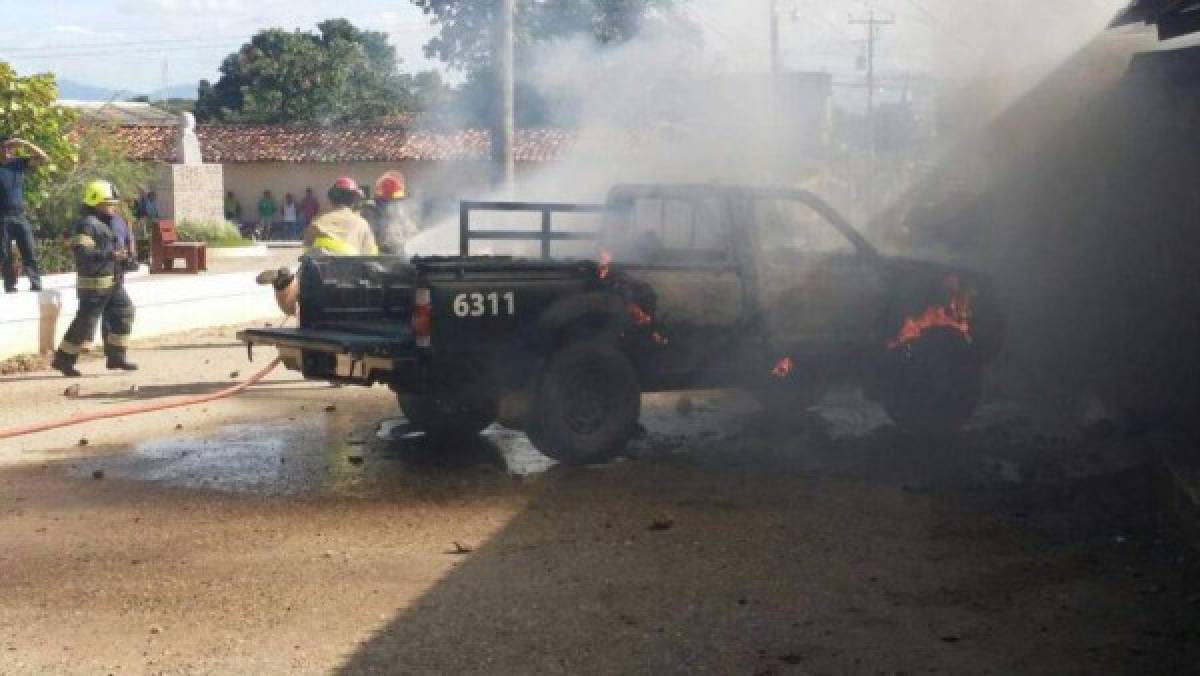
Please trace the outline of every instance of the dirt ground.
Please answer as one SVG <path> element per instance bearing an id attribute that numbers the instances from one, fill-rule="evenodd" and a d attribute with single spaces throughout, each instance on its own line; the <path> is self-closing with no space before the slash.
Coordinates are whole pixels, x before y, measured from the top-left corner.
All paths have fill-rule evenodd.
<path id="1" fill-rule="evenodd" d="M 587 469 L 548 468 L 518 434 L 496 429 L 462 448 L 436 448 L 407 432 L 386 389 L 329 388 L 275 372 L 264 385 L 234 400 L 0 442 L 0 673 L 485 673 L 489 674 L 1196 673 L 1200 660 L 1200 567 L 1159 507 L 1157 473 L 1143 461 L 1149 439 L 1120 434 L 1056 435 L 1039 430 L 1010 406 L 992 405 L 975 428 L 952 440 L 915 439 L 887 426 L 873 407 L 844 392 L 786 424 L 766 419 L 746 397 L 721 392 L 647 397 L 646 435 L 622 462 Z M 138 345 L 138 374 L 84 378 L 77 397 L 63 396 L 67 381 L 42 373 L 3 376 L 0 427 L 169 394 L 209 392 L 250 374 L 270 357 L 264 353 L 251 366 L 228 330 L 213 330 Z"/>

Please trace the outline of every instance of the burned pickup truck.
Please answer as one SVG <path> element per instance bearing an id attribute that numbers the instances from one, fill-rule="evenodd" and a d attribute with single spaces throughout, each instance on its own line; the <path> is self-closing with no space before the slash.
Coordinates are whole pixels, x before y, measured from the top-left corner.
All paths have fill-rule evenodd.
<path id="1" fill-rule="evenodd" d="M 566 464 L 590 463 L 620 451 L 637 429 L 642 393 L 714 387 L 746 387 L 771 409 L 793 416 L 812 404 L 833 384 L 855 382 L 902 427 L 924 432 L 953 430 L 970 418 L 979 400 L 984 367 L 999 351 L 1002 324 L 986 281 L 964 270 L 882 256 L 833 209 L 809 191 L 709 185 L 614 187 L 605 204 L 462 203 L 459 256 L 414 258 L 313 256 L 304 258 L 291 288 L 299 290 L 299 327 L 245 330 L 238 337 L 250 345 L 276 346 L 286 365 L 312 379 L 348 384 L 388 384 L 411 425 L 441 438 L 476 434 L 494 421 L 526 432 L 539 451 Z M 472 246 L 487 241 L 531 245 L 540 256 L 472 255 Z"/>

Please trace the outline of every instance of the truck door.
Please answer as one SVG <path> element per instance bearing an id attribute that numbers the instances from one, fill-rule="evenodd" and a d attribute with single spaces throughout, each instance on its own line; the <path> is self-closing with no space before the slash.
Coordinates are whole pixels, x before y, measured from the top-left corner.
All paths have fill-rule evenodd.
<path id="1" fill-rule="evenodd" d="M 768 343 L 782 354 L 823 354 L 853 350 L 864 346 L 873 338 L 885 297 L 883 277 L 873 256 L 836 228 L 821 214 L 799 198 L 779 195 L 760 195 L 752 198 L 755 227 L 751 245 L 756 247 L 757 297 L 762 320 L 768 335 Z"/>
<path id="2" fill-rule="evenodd" d="M 734 259 L 728 210 L 723 200 L 701 196 L 639 196 L 631 206 L 629 241 L 618 261 L 625 272 L 650 286 L 656 296 L 655 325 L 665 340 L 655 360 L 661 368 L 677 375 L 693 375 L 731 361 L 727 354 L 743 320 L 745 307 L 743 283 Z"/>

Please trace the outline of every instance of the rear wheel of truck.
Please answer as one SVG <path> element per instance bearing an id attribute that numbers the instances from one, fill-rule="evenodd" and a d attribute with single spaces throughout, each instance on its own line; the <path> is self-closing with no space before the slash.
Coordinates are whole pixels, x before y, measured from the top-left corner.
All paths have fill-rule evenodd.
<path id="1" fill-rule="evenodd" d="M 914 342 L 891 349 L 884 359 L 884 373 L 881 382 L 880 400 L 889 416 L 895 423 L 906 430 L 927 434 L 946 434 L 960 429 L 974 413 L 981 397 L 983 365 L 968 339 L 955 329 L 942 327 L 928 330 Z"/>
<path id="2" fill-rule="evenodd" d="M 534 446 L 545 455 L 566 465 L 582 465 L 605 460 L 621 452 L 634 433 L 640 415 L 641 393 L 636 373 L 628 358 L 615 348 L 598 340 L 568 344 L 556 352 L 548 361 L 541 375 L 539 387 L 529 417 L 528 434 Z"/>
<path id="3" fill-rule="evenodd" d="M 460 441 L 477 435 L 492 423 L 496 416 L 495 405 L 486 401 L 471 401 L 465 397 L 415 396 L 398 392 L 397 397 L 401 410 L 412 426 L 436 441 Z"/>

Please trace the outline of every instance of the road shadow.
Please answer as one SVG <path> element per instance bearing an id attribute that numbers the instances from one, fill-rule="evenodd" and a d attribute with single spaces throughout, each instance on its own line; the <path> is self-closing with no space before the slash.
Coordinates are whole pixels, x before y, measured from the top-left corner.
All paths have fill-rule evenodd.
<path id="1" fill-rule="evenodd" d="M 104 378 L 107 374 L 92 374 L 84 373 L 80 378 L 68 378 L 57 372 L 42 372 L 35 374 L 18 376 L 12 375 L 0 376 L 0 384 L 6 383 L 29 382 L 33 382 L 55 380 L 60 380 L 66 385 L 83 382 L 95 381 Z"/>
<path id="2" fill-rule="evenodd" d="M 219 382 L 214 381 L 186 383 L 167 385 L 139 385 L 136 390 L 127 389 L 107 392 L 82 392 L 73 398 L 84 400 L 134 401 L 186 395 L 203 395 L 212 394 L 237 385 L 239 381 L 231 380 Z M 297 385 L 295 380 L 265 380 L 256 384 L 247 392 L 252 392 L 257 388 L 269 388 L 271 392 L 294 390 L 311 390 L 315 388 L 301 384 Z"/>
<path id="3" fill-rule="evenodd" d="M 840 451 L 868 459 L 855 470 L 784 461 L 781 455 L 811 456 L 815 447 L 801 441 L 776 452 L 747 453 L 756 440 L 747 432 L 717 441 L 698 454 L 662 454 L 602 467 L 558 469 L 541 478 L 529 506 L 487 542 L 446 542 L 453 571 L 425 594 L 401 609 L 344 661 L 337 673 L 576 674 L 783 673 L 976 673 L 1172 671 L 1200 657 L 1200 647 L 1186 637 L 1198 614 L 1182 597 L 1172 600 L 1139 592 L 1155 576 L 1171 576 L 1166 585 L 1198 585 L 1166 555 L 1151 518 L 1134 520 L 1143 530 L 1122 549 L 1091 537 L 1050 544 L 1028 525 L 1030 516 L 988 513 L 980 504 L 960 506 L 957 498 L 984 490 L 964 482 L 952 496 L 907 490 L 894 481 L 889 467 L 870 460 L 895 455 L 896 432 L 883 431 Z M 1028 506 L 1025 510 L 1063 509 L 1096 531 L 1113 522 L 1111 509 L 1095 512 L 1087 498 Z M 1121 478 L 1094 488 L 1095 495 L 1122 496 L 1118 509 L 1143 515 L 1152 496 Z M 953 468 L 940 479 L 962 476 Z"/>
<path id="4" fill-rule="evenodd" d="M 200 350 L 207 349 L 234 348 L 245 349 L 245 344 L 238 341 L 230 341 L 228 342 L 200 343 L 186 344 L 175 344 L 136 348 L 137 352 L 176 351 Z"/>

